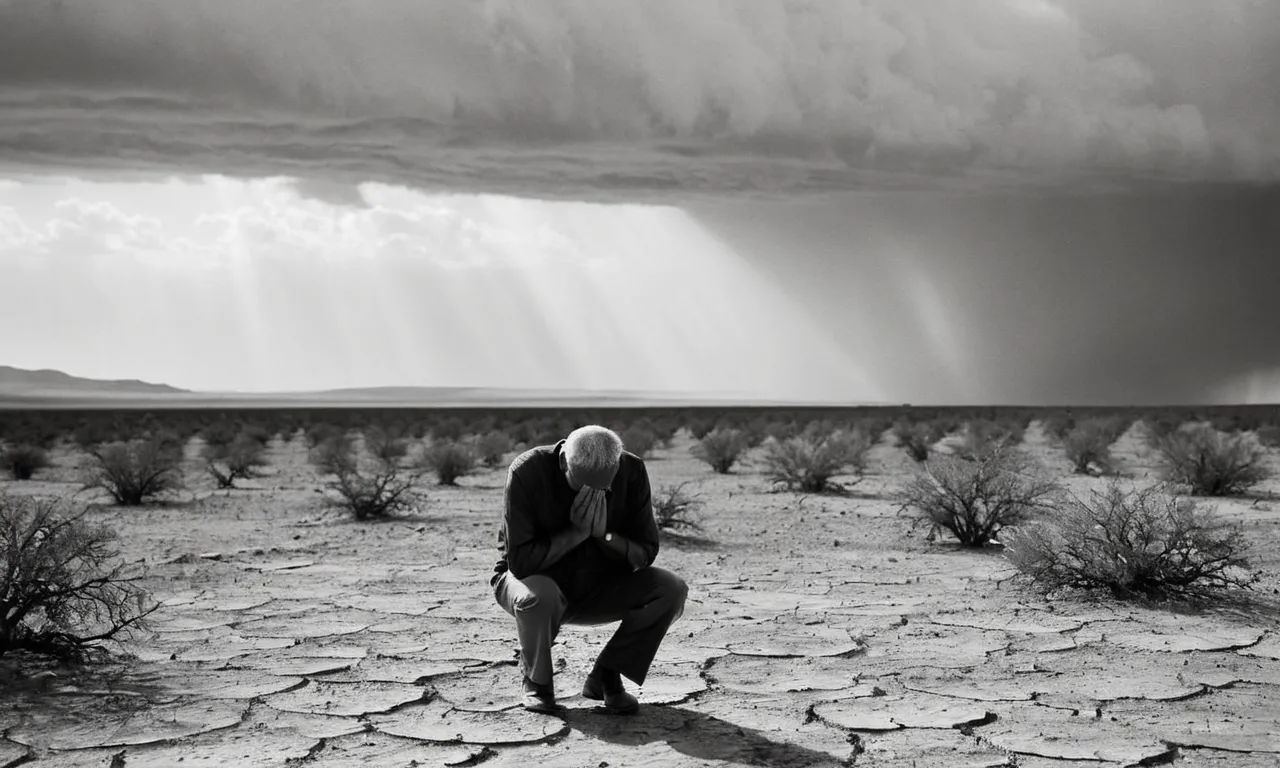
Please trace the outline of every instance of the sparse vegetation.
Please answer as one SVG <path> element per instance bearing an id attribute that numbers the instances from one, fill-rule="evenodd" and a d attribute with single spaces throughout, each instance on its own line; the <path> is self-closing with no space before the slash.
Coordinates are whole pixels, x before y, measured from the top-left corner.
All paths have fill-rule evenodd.
<path id="1" fill-rule="evenodd" d="M 959 442 L 952 447 L 956 456 L 974 461 L 979 461 L 988 456 L 1015 447 L 1023 440 L 1025 425 L 1009 420 L 971 420 L 964 425 L 963 433 Z"/>
<path id="2" fill-rule="evenodd" d="M 918 463 L 924 463 L 930 456 L 934 445 L 946 435 L 946 431 L 942 425 L 934 420 L 913 422 L 901 421 L 894 425 L 892 433 L 897 444 L 906 452 L 909 457 Z"/>
<path id="3" fill-rule="evenodd" d="M 1257 577 L 1249 572 L 1245 541 L 1238 527 L 1230 526 L 1192 500 L 1165 493 L 1155 486 L 1128 493 L 1114 482 L 1104 491 L 1091 493 L 1089 499 L 1070 498 L 1057 508 L 1051 519 L 1029 522 L 1010 530 L 1005 553 L 1014 566 L 1045 591 L 1061 588 L 1106 589 L 1120 597 L 1181 595 L 1228 587 L 1248 587 Z"/>
<path id="4" fill-rule="evenodd" d="M 1268 448 L 1280 448 L 1280 426 L 1267 424 L 1259 427 L 1255 433 L 1260 444 Z"/>
<path id="5" fill-rule="evenodd" d="M 765 442 L 763 460 L 766 478 L 789 489 L 810 493 L 820 493 L 830 489 L 832 478 L 846 473 L 861 474 L 865 468 L 866 455 L 874 443 L 872 438 L 859 430 L 839 430 L 826 435 L 814 430 L 807 430 L 802 434 L 782 441 L 771 437 Z"/>
<path id="6" fill-rule="evenodd" d="M 356 442 L 345 436 L 328 439 L 312 450 L 311 461 L 322 472 L 332 477 L 325 484 L 326 489 L 337 495 L 334 505 L 349 512 L 358 520 L 373 518 L 384 518 L 413 509 L 423 500 L 418 488 L 419 472 L 401 467 L 398 462 L 371 455 L 362 455 Z"/>
<path id="7" fill-rule="evenodd" d="M 1064 411 L 1055 411 L 1039 419 L 1041 429 L 1045 436 L 1054 441 L 1062 441 L 1075 426 L 1077 420 L 1072 413 Z"/>
<path id="8" fill-rule="evenodd" d="M 399 430 L 382 428 L 374 426 L 364 431 L 363 435 L 366 451 L 374 457 L 388 463 L 397 463 L 409 453 L 409 441 L 399 434 Z"/>
<path id="9" fill-rule="evenodd" d="M 477 463 L 477 457 L 471 446 L 459 441 L 451 440 L 436 440 L 425 448 L 422 455 L 422 465 L 435 473 L 438 485 L 447 486 L 457 485 L 457 479 L 473 472 Z"/>
<path id="10" fill-rule="evenodd" d="M 505 432 L 498 430 L 490 430 L 476 438 L 474 452 L 481 464 L 490 469 L 497 467 L 503 462 L 507 454 L 514 449 L 513 441 Z"/>
<path id="11" fill-rule="evenodd" d="M 1206 424 L 1191 424 L 1157 438 L 1153 441 L 1153 447 L 1160 459 L 1165 481 L 1186 488 L 1194 495 L 1211 496 L 1228 496 L 1243 494 L 1267 478 L 1269 473 L 1265 465 L 1265 451 L 1250 433 L 1225 434 Z"/>
<path id="12" fill-rule="evenodd" d="M 312 449 L 346 439 L 347 430 L 330 423 L 319 421 L 308 424 L 304 428 L 304 436 L 308 447 Z"/>
<path id="13" fill-rule="evenodd" d="M 642 425 L 634 425 L 622 431 L 620 435 L 625 449 L 630 452 L 642 458 L 646 457 L 651 450 L 656 446 L 658 439 L 653 431 Z"/>
<path id="14" fill-rule="evenodd" d="M 1122 434 L 1127 426 L 1119 420 L 1095 418 L 1080 421 L 1071 426 L 1061 438 L 1062 447 L 1067 458 L 1072 464 L 1074 472 L 1080 474 L 1109 474 L 1115 471 L 1115 464 L 1111 451 L 1112 447 Z"/>
<path id="15" fill-rule="evenodd" d="M 117 505 L 136 506 L 163 493 L 178 489 L 183 483 L 181 468 L 182 455 L 180 446 L 162 436 L 109 443 L 89 451 L 90 460 L 85 468 L 84 489 L 100 489 L 106 491 Z"/>
<path id="16" fill-rule="evenodd" d="M 993 449 L 974 458 L 951 455 L 935 456 L 926 462 L 922 471 L 898 492 L 897 497 L 904 508 L 913 508 L 924 518 L 950 532 L 965 546 L 981 547 L 993 540 L 1004 527 L 1016 524 L 1050 508 L 1060 492 L 1060 485 L 1045 475 L 1041 466 L 1021 451 L 1001 443 Z"/>
<path id="17" fill-rule="evenodd" d="M 694 457 L 708 464 L 716 473 L 727 474 L 748 449 L 748 441 L 745 434 L 739 429 L 721 429 L 717 428 L 706 433 L 690 450 Z"/>
<path id="18" fill-rule="evenodd" d="M 36 445 L 26 444 L 20 444 L 4 449 L 0 454 L 0 463 L 10 474 L 13 479 L 22 481 L 31 479 L 38 470 L 48 467 L 50 464 L 47 452 L 42 448 Z"/>
<path id="19" fill-rule="evenodd" d="M 1142 417 L 1141 421 L 1145 443 L 1150 448 L 1158 450 L 1161 443 L 1165 438 L 1179 430 L 1187 421 L 1184 416 L 1174 413 L 1160 412 L 1162 413 L 1147 414 Z"/>
<path id="20" fill-rule="evenodd" d="M 113 545 L 116 536 L 109 528 L 86 521 L 87 511 L 69 512 L 62 501 L 25 497 L 20 498 L 0 493 L 0 656 L 18 649 L 75 658 L 141 625 L 146 617 L 158 608 L 119 559 Z"/>
<path id="21" fill-rule="evenodd" d="M 261 476 L 261 470 L 268 465 L 265 458 L 265 444 L 250 434 L 242 432 L 226 443 L 206 443 L 202 451 L 202 456 L 206 470 L 214 479 L 218 489 L 230 489 L 235 487 L 236 480 L 248 480 Z"/>
<path id="22" fill-rule="evenodd" d="M 685 489 L 689 482 L 681 483 L 656 489 L 652 496 L 652 507 L 659 530 L 676 530 L 683 529 L 700 530 L 701 526 L 691 517 L 692 513 L 703 506 L 704 502 L 699 495 L 687 493 Z"/>

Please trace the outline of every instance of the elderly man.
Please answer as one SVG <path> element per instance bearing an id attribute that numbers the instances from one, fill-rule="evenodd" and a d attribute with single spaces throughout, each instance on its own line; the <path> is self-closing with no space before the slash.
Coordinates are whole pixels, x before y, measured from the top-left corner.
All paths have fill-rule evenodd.
<path id="1" fill-rule="evenodd" d="M 606 428 L 592 425 L 576 429 L 558 443 L 529 449 L 511 463 L 506 484 L 503 527 L 499 535 L 500 558 L 491 581 L 497 603 L 515 619 L 523 676 L 523 707 L 534 712 L 553 713 L 560 709 L 554 694 L 551 648 L 562 624 L 591 625 L 622 622 L 599 655 L 584 684 L 583 697 L 602 701 L 607 710 L 628 715 L 638 710 L 638 700 L 624 689 L 623 676 L 640 686 L 671 623 L 682 614 L 688 587 L 677 575 L 652 565 L 659 550 L 659 535 L 652 510 L 650 485 L 644 460 L 626 451 L 618 434 Z"/>

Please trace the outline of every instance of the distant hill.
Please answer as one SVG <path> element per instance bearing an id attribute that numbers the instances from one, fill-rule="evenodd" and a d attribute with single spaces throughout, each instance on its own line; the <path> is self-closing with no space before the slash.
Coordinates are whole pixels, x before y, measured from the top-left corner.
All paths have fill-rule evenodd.
<path id="1" fill-rule="evenodd" d="M 132 380 L 101 380 L 76 377 L 58 370 L 28 370 L 0 365 L 0 397 L 82 397 L 88 395 L 109 396 L 114 397 L 123 395 L 127 396 L 178 395 L 188 392 L 168 385 Z"/>
<path id="2" fill-rule="evenodd" d="M 539 389 L 511 387 L 440 387 L 398 386 L 307 391 L 250 393 L 194 391 L 134 380 L 100 380 L 75 377 L 57 370 L 26 370 L 0 365 L 0 408 L 92 408 L 103 407 L 176 408 L 363 407 L 465 407 L 486 408 L 509 407 L 605 407 L 720 406 L 859 405 L 855 403 L 803 403 L 775 402 L 733 394 L 665 392 Z"/>

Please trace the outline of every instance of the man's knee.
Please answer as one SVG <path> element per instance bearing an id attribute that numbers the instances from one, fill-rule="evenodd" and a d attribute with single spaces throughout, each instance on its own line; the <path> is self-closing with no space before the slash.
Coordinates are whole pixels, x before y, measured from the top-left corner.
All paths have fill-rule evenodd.
<path id="1" fill-rule="evenodd" d="M 525 588 L 515 601 L 513 607 L 518 614 L 532 615 L 536 614 L 549 615 L 555 615 L 563 613 L 567 602 L 555 581 L 547 576 L 533 575 L 519 581 Z"/>
<path id="2" fill-rule="evenodd" d="M 688 587 L 685 581 L 677 575 L 662 568 L 650 567 L 652 575 L 662 597 L 678 610 L 682 610 L 688 595 Z"/>

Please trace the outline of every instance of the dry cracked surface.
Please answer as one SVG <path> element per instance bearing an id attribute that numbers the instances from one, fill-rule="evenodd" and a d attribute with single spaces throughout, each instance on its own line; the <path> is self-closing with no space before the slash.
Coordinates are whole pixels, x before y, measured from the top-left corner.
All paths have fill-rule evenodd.
<path id="1" fill-rule="evenodd" d="M 277 474 L 230 493 L 195 492 L 189 501 L 129 511 L 102 509 L 92 514 L 120 529 L 127 559 L 147 561 L 149 585 L 165 607 L 127 647 L 133 657 L 88 669 L 11 656 L 1 659 L 0 766 L 50 766 L 638 766 L 765 765 L 774 766 L 1280 766 L 1280 627 L 1271 601 L 1197 609 L 1139 606 L 1083 597 L 1044 599 L 1018 583 L 1000 554 L 931 543 L 883 495 L 906 476 L 907 464 L 888 448 L 876 448 L 877 469 L 847 496 L 815 497 L 771 492 L 751 467 L 718 477 L 688 457 L 686 442 L 655 453 L 648 463 L 655 486 L 693 479 L 706 500 L 700 536 L 666 538 L 658 563 L 682 574 L 692 587 L 686 613 L 672 629 L 639 696 L 644 707 L 633 717 L 610 716 L 579 695 L 581 681 L 611 629 L 565 627 L 556 648 L 562 717 L 519 710 L 513 621 L 495 605 L 488 587 L 501 499 L 501 470 L 466 477 L 461 488 L 434 489 L 422 514 L 383 523 L 357 523 L 321 507 L 300 446 L 276 444 L 271 457 Z M 1227 500 L 1220 511 L 1242 522 L 1258 546 L 1255 559 L 1272 574 L 1280 553 L 1275 516 L 1266 504 Z M 22 485 L 22 493 L 72 490 L 68 456 L 50 479 Z"/>

